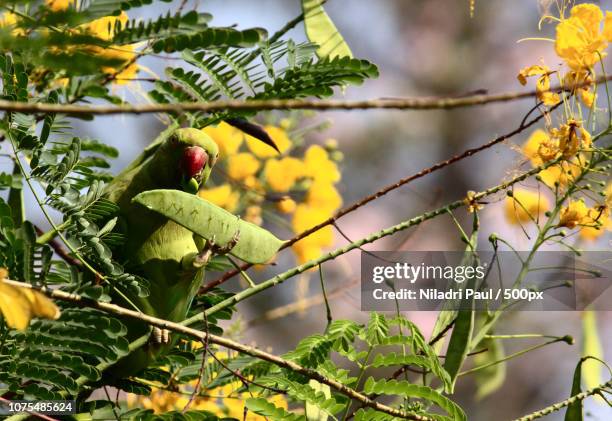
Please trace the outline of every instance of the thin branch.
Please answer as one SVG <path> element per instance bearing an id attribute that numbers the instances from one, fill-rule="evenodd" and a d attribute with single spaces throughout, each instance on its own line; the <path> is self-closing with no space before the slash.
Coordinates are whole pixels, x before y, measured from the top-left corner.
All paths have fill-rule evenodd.
<path id="1" fill-rule="evenodd" d="M 231 110 L 256 111 L 284 109 L 315 110 L 321 111 L 338 110 L 355 110 L 378 109 L 413 110 L 449 109 L 481 105 L 518 100 L 536 96 L 536 90 L 524 92 L 512 92 L 497 94 L 441 98 L 419 97 L 392 99 L 376 99 L 351 101 L 337 100 L 285 99 L 255 100 L 221 100 L 206 102 L 184 102 L 164 104 L 128 104 L 113 106 L 91 106 L 66 104 L 34 103 L 0 100 L 0 110 L 30 114 L 35 113 L 58 113 L 74 115 L 106 115 L 129 114 L 168 113 L 203 112 L 215 112 Z M 612 80 L 612 76 L 599 77 L 595 83 L 601 83 Z M 556 87 L 551 91 L 565 91 L 564 87 Z M 592 85 L 584 82 L 583 86 Z"/>
<path id="2" fill-rule="evenodd" d="M 80 306 L 94 308 L 109 313 L 142 321 L 152 326 L 177 332 L 197 339 L 201 341 L 207 340 L 211 343 L 237 351 L 271 363 L 318 381 L 329 386 L 338 392 L 371 408 L 399 418 L 421 421 L 433 421 L 431 418 L 393 408 L 374 401 L 367 396 L 356 391 L 332 379 L 327 378 L 315 370 L 304 367 L 294 362 L 247 345 L 242 344 L 226 338 L 187 327 L 185 321 L 180 324 L 151 316 L 109 303 L 100 302 L 77 295 L 68 293 L 60 290 L 34 286 L 30 284 L 6 279 L 2 281 L 13 286 L 36 290 L 51 298 L 68 301 Z"/>
<path id="3" fill-rule="evenodd" d="M 322 263 L 347 253 L 366 244 L 372 243 L 381 239 L 412 227 L 466 205 L 465 199 L 459 199 L 444 206 L 422 214 L 418 216 L 369 235 L 361 239 L 346 245 L 305 263 L 288 270 L 272 278 L 258 284 L 254 287 L 248 288 L 220 302 L 206 310 L 209 316 L 222 309 L 236 304 L 262 291 L 282 283 L 286 280 L 317 266 Z M 511 186 L 528 178 L 561 161 L 562 156 L 523 173 L 508 181 L 474 195 L 472 200 L 478 200 L 506 189 Z M 187 320 L 187 324 L 195 322 L 200 316 L 196 315 Z"/>
<path id="4" fill-rule="evenodd" d="M 402 179 L 390 185 L 384 187 L 373 194 L 367 196 L 345 208 L 341 209 L 331 217 L 315 226 L 295 236 L 284 243 L 279 250 L 279 251 L 287 248 L 304 238 L 327 226 L 335 223 L 338 219 L 379 198 L 394 190 L 466 158 L 476 154 L 495 145 L 507 140 L 516 135 L 540 121 L 546 115 L 542 114 L 527 122 L 523 121 L 519 127 L 512 131 L 477 147 L 468 149 L 461 153 L 453 157 L 435 164 L 416 173 Z M 203 294 L 227 281 L 241 272 L 237 270 L 228 271 L 228 272 L 219 278 L 205 285 L 199 290 L 199 294 Z M 240 267 L 241 271 L 245 271 L 254 265 L 251 264 L 245 264 Z M 551 110 L 558 107 L 561 103 L 551 107 Z"/>
<path id="5" fill-rule="evenodd" d="M 519 418 L 513 421 L 531 421 L 542 417 L 559 410 L 564 407 L 568 406 L 578 401 L 581 401 L 590 396 L 601 393 L 601 392 L 606 390 L 612 388 L 612 380 L 607 382 L 593 388 L 587 390 L 571 397 L 563 401 L 554 404 L 541 410 L 532 413 Z"/>

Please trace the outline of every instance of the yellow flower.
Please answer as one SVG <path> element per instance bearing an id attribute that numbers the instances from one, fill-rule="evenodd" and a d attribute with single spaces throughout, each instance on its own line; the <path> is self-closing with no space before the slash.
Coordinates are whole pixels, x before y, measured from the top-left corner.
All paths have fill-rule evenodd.
<path id="1" fill-rule="evenodd" d="M 581 237 L 588 240 L 594 240 L 602 236 L 606 230 L 612 230 L 612 220 L 610 217 L 610 208 L 606 205 L 602 205 L 588 210 L 587 216 L 583 222 L 585 226 L 581 228 L 580 233 Z"/>
<path id="2" fill-rule="evenodd" d="M 225 122 L 221 122 L 216 126 L 208 126 L 203 129 L 202 130 L 212 138 L 219 147 L 221 158 L 236 154 L 244 139 L 243 133 L 239 130 Z"/>
<path id="3" fill-rule="evenodd" d="M 319 181 L 326 181 L 332 183 L 338 182 L 341 178 L 340 173 L 335 162 L 329 159 L 327 151 L 322 147 L 318 145 L 312 145 L 307 150 L 304 157 L 305 169 L 305 175 Z"/>
<path id="4" fill-rule="evenodd" d="M 582 70 L 580 71 L 571 71 L 565 74 L 563 78 L 563 85 L 565 89 L 569 89 L 573 94 L 577 93 L 582 101 L 588 108 L 592 108 L 596 98 L 596 94 L 595 90 L 591 88 L 593 81 L 591 74 L 586 71 Z"/>
<path id="5" fill-rule="evenodd" d="M 581 225 L 587 222 L 589 212 L 589 208 L 588 208 L 585 203 L 582 199 L 577 201 L 570 201 L 568 205 L 562 209 L 561 208 L 558 227 L 566 227 L 570 229 L 574 229 L 577 225 Z"/>
<path id="6" fill-rule="evenodd" d="M 247 145 L 250 151 L 259 158 L 270 158 L 278 155 L 278 152 L 274 150 L 271 146 L 265 144 L 261 141 L 247 134 L 246 139 Z M 265 125 L 264 129 L 272 139 L 282 154 L 291 147 L 291 142 L 287 135 L 286 131 L 281 128 L 269 125 Z"/>
<path id="7" fill-rule="evenodd" d="M 561 125 L 559 129 L 551 129 L 551 136 L 559 140 L 558 141 L 559 149 L 566 159 L 575 155 L 581 149 L 589 149 L 592 145 L 592 139 L 590 134 L 577 120 L 569 119 L 566 124 Z"/>
<path id="8" fill-rule="evenodd" d="M 519 73 L 517 77 L 520 83 L 524 86 L 527 82 L 527 77 L 535 76 L 539 76 L 536 82 L 536 91 L 538 99 L 548 106 L 556 105 L 560 100 L 559 94 L 550 92 L 550 76 L 552 73 L 548 67 L 543 65 L 533 65 L 522 69 Z"/>
<path id="9" fill-rule="evenodd" d="M 59 318 L 60 314 L 59 308 L 48 298 L 43 294 L 37 291 L 31 289 L 19 287 L 7 284 L 4 279 L 8 277 L 8 273 L 6 269 L 0 267 L 0 311 L 8 327 L 20 330 L 25 330 L 29 324 L 30 320 L 35 317 L 40 317 L 54 320 Z"/>
<path id="10" fill-rule="evenodd" d="M 289 197 L 284 197 L 276 203 L 276 207 L 279 212 L 286 214 L 294 212 L 297 206 L 296 202 L 292 199 Z"/>
<path id="11" fill-rule="evenodd" d="M 101 67 L 104 74 L 115 75 L 116 82 L 115 83 L 120 85 L 129 83 L 133 79 L 135 78 L 140 68 L 138 64 L 134 61 L 137 55 L 132 45 L 125 45 L 123 46 L 113 46 L 109 48 L 97 50 L 98 47 L 95 47 L 98 54 L 110 60 L 116 60 L 120 62 L 116 67 L 107 66 Z"/>
<path id="12" fill-rule="evenodd" d="M 334 186 L 327 181 L 315 180 L 310 187 L 306 196 L 306 203 L 310 206 L 324 212 L 326 212 L 331 215 L 335 211 L 342 205 L 342 198 Z"/>
<path id="13" fill-rule="evenodd" d="M 123 27 L 129 21 L 128 16 L 125 12 L 121 12 L 118 16 L 108 16 L 100 18 L 85 24 L 82 26 L 86 31 L 95 36 L 106 41 L 111 41 L 114 35 L 115 27 Z"/>
<path id="14" fill-rule="evenodd" d="M 606 230 L 608 231 L 612 231 L 612 216 L 611 212 L 612 206 L 612 182 L 607 185 L 605 192 L 605 199 L 603 204 L 590 209 L 589 210 L 585 219 L 585 225 L 580 231 L 580 236 L 585 239 L 590 240 L 594 240 L 602 236 Z"/>
<path id="15" fill-rule="evenodd" d="M 564 19 L 557 25 L 556 32 L 555 49 L 558 56 L 564 59 L 568 66 L 574 70 L 587 70 L 592 68 L 605 54 L 604 50 L 611 39 L 612 30 L 611 26 L 612 22 L 607 13 L 602 33 L 600 29 L 603 14 L 600 8 L 594 4 L 581 4 L 574 6 L 571 10 L 569 18 Z"/>
<path id="16" fill-rule="evenodd" d="M 295 183 L 298 179 L 304 176 L 305 169 L 303 163 L 298 159 L 291 157 L 285 157 L 279 160 L 269 159 L 266 163 L 264 173 L 268 184 L 272 190 L 279 192 L 287 192 Z"/>
<path id="17" fill-rule="evenodd" d="M 198 196 L 211 202 L 231 212 L 235 211 L 240 197 L 239 193 L 233 190 L 229 184 L 224 184 L 217 187 L 203 189 L 198 192 Z"/>
<path id="18" fill-rule="evenodd" d="M 463 202 L 467 207 L 469 213 L 473 213 L 478 211 L 484 208 L 484 205 L 478 202 L 475 197 L 476 196 L 476 192 L 471 190 L 469 192 L 468 190 L 466 197 Z"/>
<path id="19" fill-rule="evenodd" d="M 57 12 L 62 11 L 67 9 L 71 6 L 75 6 L 76 4 L 76 0 L 45 0 L 47 5 L 52 11 Z"/>
<path id="20" fill-rule="evenodd" d="M 523 147 L 523 152 L 526 157 L 529 158 L 533 166 L 538 166 L 557 157 L 558 153 L 559 153 L 557 144 L 553 141 L 548 133 L 541 129 L 538 129 L 533 132 Z"/>
<path id="21" fill-rule="evenodd" d="M 529 221 L 533 219 L 537 220 L 538 216 L 549 210 L 550 206 L 548 199 L 538 193 L 522 189 L 514 189 L 512 197 L 507 197 L 505 203 L 505 208 L 506 218 L 512 223 L 518 224 Z"/>
<path id="22" fill-rule="evenodd" d="M 545 184 L 551 188 L 554 188 L 556 183 L 563 188 L 570 184 L 580 172 L 578 164 L 574 162 L 563 161 L 558 164 L 549 167 L 539 173 L 540 178 Z"/>
<path id="23" fill-rule="evenodd" d="M 256 205 L 252 205 L 247 207 L 245 212 L 244 219 L 244 220 L 252 223 L 256 225 L 261 225 L 263 221 L 261 215 L 261 207 Z"/>
<path id="24" fill-rule="evenodd" d="M 328 225 L 294 244 L 292 247 L 299 263 L 301 264 L 321 256 L 322 248 L 332 246 L 334 239 L 332 227 Z M 292 227 L 295 233 L 300 233 L 305 231 L 328 219 L 330 215 L 326 212 L 320 209 L 314 208 L 307 204 L 299 204 L 296 209 L 292 221 Z"/>
<path id="25" fill-rule="evenodd" d="M 260 162 L 250 153 L 245 152 L 233 155 L 228 158 L 227 168 L 228 174 L 232 179 L 238 180 L 242 180 L 250 176 L 252 176 L 257 172 L 260 167 Z"/>

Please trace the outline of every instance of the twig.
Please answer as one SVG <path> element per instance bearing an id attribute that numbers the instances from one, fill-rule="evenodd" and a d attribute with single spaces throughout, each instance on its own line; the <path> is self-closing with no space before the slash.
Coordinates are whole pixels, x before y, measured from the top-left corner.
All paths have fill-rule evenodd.
<path id="1" fill-rule="evenodd" d="M 328 329 L 333 320 L 330 305 L 329 307 L 328 297 L 326 291 L 324 278 L 323 273 L 322 265 L 318 266 L 319 271 L 320 283 L 325 304 L 326 310 L 326 316 L 327 322 L 326 329 Z"/>
<path id="2" fill-rule="evenodd" d="M 324 299 L 323 294 L 318 294 L 313 296 L 306 298 L 301 302 L 293 302 L 270 310 L 260 317 L 254 319 L 246 323 L 246 328 L 250 328 L 261 323 L 270 321 L 284 317 L 304 309 L 324 303 Z M 356 278 L 349 282 L 345 283 L 330 291 L 327 295 L 328 300 L 332 300 L 336 297 L 346 293 L 347 289 L 357 284 L 360 279 Z"/>
<path id="3" fill-rule="evenodd" d="M 90 106 L 66 104 L 34 103 L 0 100 L 0 110 L 17 112 L 29 114 L 34 113 L 58 113 L 74 115 L 106 115 L 129 114 L 168 113 L 203 112 L 216 112 L 230 110 L 255 111 L 274 110 L 280 109 L 287 110 L 293 109 L 326 111 L 333 110 L 355 110 L 378 109 L 415 110 L 449 109 L 482 105 L 500 102 L 506 102 L 534 97 L 538 93 L 534 90 L 525 92 L 511 92 L 498 94 L 440 98 L 418 97 L 395 99 L 377 99 L 350 101 L 342 100 L 280 99 L 260 100 L 221 100 L 206 102 L 185 102 L 162 104 L 128 104 L 113 106 Z M 599 77 L 595 83 L 601 83 L 612 80 L 612 76 Z M 564 87 L 556 87 L 550 91 L 565 91 Z M 592 83 L 583 83 L 584 87 Z"/>
<path id="4" fill-rule="evenodd" d="M 361 239 L 334 250 L 317 258 L 288 270 L 250 288 L 245 289 L 206 310 L 210 315 L 220 310 L 236 304 L 262 291 L 282 283 L 286 280 L 317 266 L 322 263 L 347 253 L 366 244 L 374 242 L 412 227 L 466 205 L 465 199 L 459 199 L 444 206 L 422 214 L 418 216 L 369 235 Z M 473 200 L 479 200 L 485 197 L 503 190 L 536 174 L 547 168 L 560 162 L 562 158 L 560 157 L 523 173 L 506 182 L 473 195 Z M 200 316 L 196 315 L 186 320 L 186 325 L 197 321 Z"/>
<path id="5" fill-rule="evenodd" d="M 39 291 L 52 298 L 68 301 L 80 306 L 94 308 L 109 313 L 142 321 L 152 326 L 173 331 L 201 340 L 207 340 L 212 343 L 249 355 L 287 369 L 329 386 L 338 392 L 371 408 L 400 418 L 421 421 L 433 421 L 431 418 L 417 414 L 396 409 L 374 401 L 367 396 L 352 389 L 335 380 L 327 378 L 315 370 L 304 367 L 294 362 L 247 345 L 242 344 L 229 339 L 187 327 L 185 321 L 180 324 L 151 316 L 113 304 L 96 301 L 55 289 L 44 287 L 37 287 L 30 284 L 6 279 L 3 282 L 17 287 L 28 288 Z"/>
<path id="6" fill-rule="evenodd" d="M 199 395 L 200 391 L 203 374 L 206 364 L 206 355 L 208 351 L 209 344 L 209 340 L 208 320 L 207 316 L 205 312 L 203 312 L 204 326 L 206 335 L 204 340 L 202 341 L 203 347 L 202 361 L 200 367 L 198 371 L 198 378 L 193 392 L 190 396 L 188 401 L 182 411 L 183 415 L 187 411 L 189 407 L 192 403 L 197 395 Z"/>
<path id="7" fill-rule="evenodd" d="M 342 209 L 331 217 L 315 226 L 291 238 L 282 245 L 279 251 L 287 248 L 304 238 L 310 235 L 326 226 L 333 224 L 342 217 L 352 212 L 398 188 L 473 155 L 504 141 L 520 133 L 540 121 L 545 116 L 542 114 L 526 123 L 523 121 L 518 128 L 508 133 L 498 137 L 489 142 L 475 148 L 471 148 L 451 158 L 433 165 L 407 177 L 400 180 L 393 184 L 384 187 L 373 194 L 367 196 L 345 208 Z M 237 270 L 233 270 L 228 272 L 219 278 L 205 285 L 199 290 L 199 294 L 203 294 L 227 281 L 241 272 Z M 244 264 L 240 268 L 243 272 L 253 266 L 252 264 Z M 552 107 L 554 108 L 558 107 L 560 103 Z"/>
<path id="8" fill-rule="evenodd" d="M 455 317 L 448 325 L 444 327 L 445 328 L 427 343 L 431 346 L 433 345 L 441 339 L 442 339 L 447 332 L 452 328 L 455 323 L 457 319 L 457 317 Z"/>
<path id="9" fill-rule="evenodd" d="M 515 421 L 531 421 L 537 419 L 554 412 L 559 410 L 564 407 L 571 405 L 577 401 L 581 401 L 588 397 L 593 395 L 598 394 L 607 389 L 612 388 L 612 380 L 607 382 L 593 388 L 587 390 L 571 397 L 563 401 L 559 402 L 540 410 L 516 419 Z"/>

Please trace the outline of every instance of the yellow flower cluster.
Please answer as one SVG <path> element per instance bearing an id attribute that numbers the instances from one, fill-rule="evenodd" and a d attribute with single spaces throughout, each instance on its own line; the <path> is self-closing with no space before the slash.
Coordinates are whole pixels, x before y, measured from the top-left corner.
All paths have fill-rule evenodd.
<path id="1" fill-rule="evenodd" d="M 580 101 L 566 101 L 564 120 L 559 126 L 533 132 L 521 150 L 534 168 L 554 160 L 559 161 L 539 173 L 539 180 L 554 190 L 565 190 L 581 173 L 593 146 L 591 136 L 580 119 L 573 116 L 583 116 L 581 103 L 590 109 L 594 109 L 596 99 L 594 82 L 596 73 L 595 67 L 606 55 L 608 44 L 612 39 L 612 13 L 608 11 L 604 14 L 596 4 L 584 3 L 572 7 L 567 17 L 562 7 L 559 18 L 548 16 L 549 20 L 557 22 L 554 42 L 556 55 L 563 60 L 567 70 L 552 70 L 544 64 L 525 67 L 518 74 L 518 81 L 525 86 L 529 77 L 536 77 L 536 91 L 538 99 L 548 106 L 553 106 L 564 100 L 561 94 L 550 90 L 551 76 L 555 75 L 564 91 L 576 96 Z M 606 228 L 611 228 L 610 211 L 612 187 L 607 187 L 605 204 L 596 203 L 590 208 L 584 199 L 572 199 L 560 210 L 558 226 L 571 229 L 580 228 L 580 237 L 587 239 L 594 239 L 602 235 Z M 513 223 L 520 223 L 535 219 L 550 208 L 548 200 L 541 194 L 519 189 L 506 199 L 506 218 Z"/>
<path id="2" fill-rule="evenodd" d="M 539 173 L 543 182 L 550 187 L 557 185 L 564 187 L 580 172 L 579 156 L 580 152 L 589 150 L 592 146 L 592 139 L 590 133 L 576 120 L 571 119 L 557 128 L 552 128 L 547 131 L 540 129 L 533 132 L 523 147 L 523 153 L 530 161 L 532 166 L 536 167 L 560 157 L 564 159 L 557 164 L 550 166 Z"/>
<path id="3" fill-rule="evenodd" d="M 250 421 L 263 421 L 267 418 L 250 412 L 243 419 L 245 403 L 248 398 L 260 396 L 256 393 L 239 391 L 243 385 L 239 380 L 228 384 L 208 390 L 200 386 L 200 396 L 195 397 L 189 406 L 189 410 L 203 410 L 208 411 L 218 416 Z M 195 380 L 176 391 L 170 391 L 153 387 L 150 396 L 142 396 L 130 394 L 127 397 L 127 403 L 129 407 L 136 407 L 146 409 L 150 409 L 159 414 L 171 411 L 182 411 L 187 404 L 196 386 L 197 380 Z M 287 409 L 289 404 L 283 395 L 266 396 L 266 399 L 277 407 Z M 217 358 L 226 359 L 228 354 L 222 353 L 216 353 Z M 214 363 L 214 359 L 209 357 L 208 363 Z M 220 373 L 213 373 L 213 377 Z"/>
<path id="4" fill-rule="evenodd" d="M 84 48 L 89 54 L 113 61 L 120 63 L 115 67 L 104 66 L 101 70 L 104 74 L 114 75 L 117 84 L 126 84 L 131 79 L 135 77 L 139 70 L 139 66 L 135 63 L 137 54 L 134 45 L 116 46 L 112 46 L 107 48 L 91 45 L 80 47 Z M 113 37 L 113 33 L 115 26 L 124 26 L 128 20 L 127 13 L 123 12 L 118 16 L 109 16 L 100 18 L 80 26 L 77 30 L 107 41 L 111 41 Z M 47 7 L 56 13 L 67 9 L 76 6 L 78 0 L 46 0 Z M 15 26 L 19 19 L 14 13 L 5 12 L 0 19 L 0 27 Z M 23 30 L 17 29 L 12 33 L 17 36 L 24 35 Z"/>
<path id="5" fill-rule="evenodd" d="M 257 139 L 243 133 L 224 121 L 215 126 L 210 126 L 203 129 L 219 145 L 220 159 L 218 165 L 226 176 L 225 183 L 213 187 L 207 186 L 199 192 L 200 196 L 234 213 L 241 213 L 245 220 L 258 224 L 262 223 L 262 207 L 271 202 L 276 212 L 291 215 L 291 228 L 297 235 L 329 218 L 342 205 L 342 199 L 336 187 L 341 177 L 336 161 L 331 158 L 329 149 L 335 149 L 332 141 L 327 148 L 317 145 L 308 146 L 302 156 L 291 155 L 297 148 L 284 127 L 289 123 L 285 122 L 279 126 L 267 125 L 263 127 L 281 151 L 281 156 L 274 149 Z M 328 226 L 295 244 L 293 248 L 299 262 L 303 263 L 321 255 L 323 248 L 333 246 L 334 234 L 332 228 Z"/>
<path id="6" fill-rule="evenodd" d="M 599 238 L 607 230 L 612 230 L 612 220 L 610 210 L 610 205 L 612 205 L 612 183 L 607 186 L 605 204 L 597 205 L 590 207 L 586 205 L 585 201 L 581 199 L 574 201 L 570 200 L 568 204 L 560 211 L 558 227 L 566 227 L 570 229 L 580 227 L 580 236 L 585 239 L 593 240 Z"/>
<path id="7" fill-rule="evenodd" d="M 607 11 L 605 17 L 598 5 L 586 3 L 573 6 L 568 17 L 550 18 L 559 22 L 556 27 L 555 48 L 556 54 L 568 65 L 569 71 L 558 77 L 560 83 L 563 88 L 579 96 L 584 104 L 590 108 L 594 105 L 595 99 L 594 88 L 592 84 L 595 73 L 595 66 L 606 54 L 605 50 L 612 39 L 612 13 Z M 550 77 L 557 72 L 544 65 L 534 65 L 526 67 L 520 71 L 517 78 L 521 84 L 526 85 L 528 77 L 537 76 L 536 89 L 538 99 L 548 106 L 556 105 L 560 100 L 559 94 L 550 91 Z"/>

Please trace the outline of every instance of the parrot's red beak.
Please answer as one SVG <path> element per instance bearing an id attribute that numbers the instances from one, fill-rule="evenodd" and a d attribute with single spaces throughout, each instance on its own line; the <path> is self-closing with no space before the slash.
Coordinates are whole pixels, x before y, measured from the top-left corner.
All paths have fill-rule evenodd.
<path id="1" fill-rule="evenodd" d="M 182 156 L 180 166 L 182 173 L 188 178 L 194 178 L 201 173 L 208 161 L 209 157 L 206 151 L 202 148 L 198 146 L 192 146 L 185 149 Z"/>

